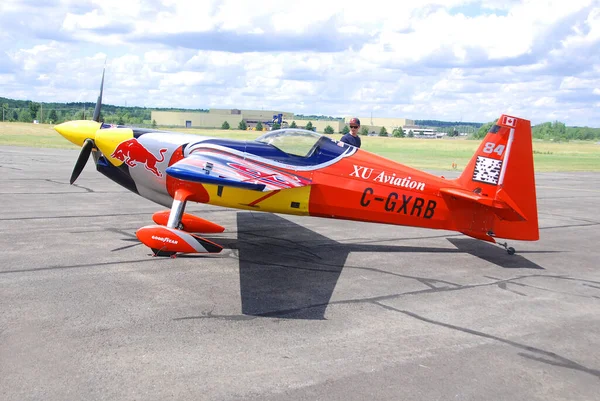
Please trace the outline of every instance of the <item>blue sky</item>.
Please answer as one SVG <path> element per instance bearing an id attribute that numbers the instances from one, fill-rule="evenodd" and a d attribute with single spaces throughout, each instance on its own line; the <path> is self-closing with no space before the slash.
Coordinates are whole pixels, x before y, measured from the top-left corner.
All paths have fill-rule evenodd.
<path id="1" fill-rule="evenodd" d="M 107 63 L 104 102 L 116 105 L 197 108 L 258 108 L 282 110 L 298 114 L 351 115 L 488 122 L 505 113 L 529 119 L 534 123 L 558 120 L 573 125 L 600 126 L 600 0 L 430 0 L 403 2 L 372 0 L 367 2 L 307 0 L 302 2 L 260 1 L 98 0 L 1 0 L 0 13 L 0 96 L 46 102 L 95 101 L 105 59 Z"/>

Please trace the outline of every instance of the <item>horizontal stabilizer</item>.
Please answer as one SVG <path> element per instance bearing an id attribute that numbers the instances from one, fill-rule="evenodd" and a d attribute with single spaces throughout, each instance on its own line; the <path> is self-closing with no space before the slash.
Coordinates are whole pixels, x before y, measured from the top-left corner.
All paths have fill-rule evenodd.
<path id="1" fill-rule="evenodd" d="M 177 163 L 166 169 L 166 173 L 174 178 L 186 181 L 198 182 L 208 184 L 220 185 L 241 188 L 258 191 L 263 191 L 266 185 L 262 184 L 247 182 L 235 179 L 236 178 L 226 178 L 213 174 L 207 173 L 205 170 L 190 164 Z"/>
<path id="2" fill-rule="evenodd" d="M 456 188 L 443 188 L 439 190 L 443 196 L 451 197 L 456 200 L 460 200 L 484 206 L 490 208 L 500 219 L 510 221 L 525 221 L 526 218 L 512 200 L 505 194 L 500 191 L 497 194 L 495 199 L 490 197 L 481 195 L 477 193 L 462 189 Z"/>

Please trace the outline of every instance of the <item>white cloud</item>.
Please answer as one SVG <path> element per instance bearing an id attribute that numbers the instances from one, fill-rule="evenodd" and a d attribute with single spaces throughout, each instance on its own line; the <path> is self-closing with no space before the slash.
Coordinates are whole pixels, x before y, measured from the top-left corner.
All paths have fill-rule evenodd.
<path id="1" fill-rule="evenodd" d="M 577 77 L 569 76 L 570 77 L 565 77 L 562 81 L 560 85 L 560 89 L 581 89 L 600 88 L 600 78 L 596 79 L 585 79 Z"/>
<path id="2" fill-rule="evenodd" d="M 36 72 L 40 70 L 44 67 L 55 62 L 66 55 L 66 53 L 57 42 L 49 42 L 42 44 L 36 45 L 31 48 L 25 49 L 20 49 L 9 53 L 9 57 L 17 64 L 20 65 L 24 72 Z"/>
<path id="3" fill-rule="evenodd" d="M 211 78 L 213 78 L 209 74 L 202 72 L 186 71 L 183 71 L 173 74 L 166 75 L 160 82 L 159 86 L 166 90 L 174 86 L 187 86 L 185 85 L 194 86 L 212 82 Z"/>
<path id="4" fill-rule="evenodd" d="M 0 73 L 0 82 L 1 82 L 6 85 L 9 84 L 16 82 L 16 77 L 12 74 L 4 74 Z"/>
<path id="5" fill-rule="evenodd" d="M 301 113 L 341 115 L 372 111 L 380 116 L 488 122 L 506 111 L 539 122 L 557 118 L 571 124 L 592 123 L 600 127 L 600 115 L 594 111 L 600 95 L 600 6 L 597 0 L 480 0 L 426 0 L 418 2 L 393 2 L 378 0 L 363 2 L 309 0 L 282 4 L 276 0 L 241 2 L 237 1 L 115 0 L 62 0 L 51 7 L 44 2 L 7 0 L 0 2 L 0 24 L 3 28 L 0 50 L 9 56 L 0 63 L 0 90 L 4 96 L 49 101 L 95 100 L 104 60 L 109 58 L 104 98 L 106 103 L 168 107 L 265 107 Z M 23 29 L 22 20 L 49 21 L 32 30 Z"/>

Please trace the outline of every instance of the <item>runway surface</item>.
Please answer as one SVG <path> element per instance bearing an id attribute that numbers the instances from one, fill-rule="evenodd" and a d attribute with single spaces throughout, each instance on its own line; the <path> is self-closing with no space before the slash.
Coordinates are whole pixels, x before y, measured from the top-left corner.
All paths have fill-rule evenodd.
<path id="1" fill-rule="evenodd" d="M 220 255 L 156 258 L 134 237 L 136 229 L 151 223 L 152 212 L 165 209 L 119 187 L 94 170 L 91 161 L 73 187 L 68 182 L 78 151 L 0 147 L 0 305 L 0 400 L 14 400 L 352 400 L 598 400 L 600 386 L 600 173 L 547 173 L 536 175 L 541 239 L 537 242 L 511 242 L 518 254 L 509 256 L 501 247 L 450 232 L 239 211 L 192 204 L 186 210 L 227 227 L 225 233 L 208 236 L 227 247 Z"/>

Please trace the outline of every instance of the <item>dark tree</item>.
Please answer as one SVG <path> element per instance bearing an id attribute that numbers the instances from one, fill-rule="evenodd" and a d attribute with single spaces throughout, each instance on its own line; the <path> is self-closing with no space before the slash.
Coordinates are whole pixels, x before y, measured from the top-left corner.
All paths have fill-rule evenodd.
<path id="1" fill-rule="evenodd" d="M 56 111 L 57 110 L 52 109 L 49 114 L 48 118 L 50 121 L 50 123 L 56 123 L 58 121 L 58 117 Z"/>
<path id="2" fill-rule="evenodd" d="M 393 136 L 398 138 L 402 138 L 405 137 L 405 134 L 402 128 L 403 127 L 399 127 L 393 130 Z"/>
<path id="3" fill-rule="evenodd" d="M 29 104 L 29 111 L 32 119 L 35 119 L 37 116 L 38 110 L 39 112 L 40 105 L 39 103 L 31 102 Z"/>

